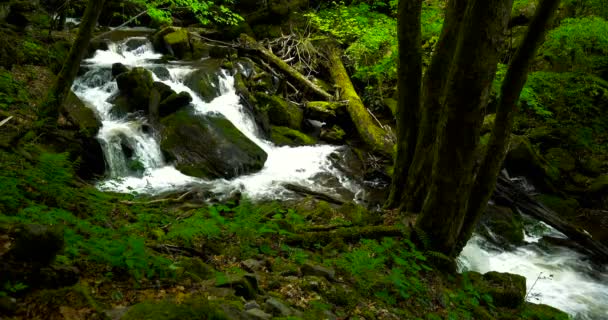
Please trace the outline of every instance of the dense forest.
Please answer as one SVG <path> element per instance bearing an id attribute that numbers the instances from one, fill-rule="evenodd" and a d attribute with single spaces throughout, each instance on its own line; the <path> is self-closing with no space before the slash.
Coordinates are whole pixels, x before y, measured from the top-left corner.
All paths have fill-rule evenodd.
<path id="1" fill-rule="evenodd" d="M 608 311 L 608 1 L 601 0 L 171 0 L 0 0 L 0 205 L 0 319 L 530 319 L 607 319 Z"/>

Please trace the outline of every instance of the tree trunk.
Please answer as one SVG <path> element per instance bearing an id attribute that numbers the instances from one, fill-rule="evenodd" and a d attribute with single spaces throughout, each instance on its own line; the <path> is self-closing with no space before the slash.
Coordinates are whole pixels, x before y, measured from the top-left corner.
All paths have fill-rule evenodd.
<path id="1" fill-rule="evenodd" d="M 341 60 L 341 51 L 335 46 L 331 44 L 327 46 L 327 53 L 330 73 L 336 86 L 340 89 L 340 99 L 348 102 L 346 107 L 359 135 L 363 141 L 372 151 L 387 155 L 392 155 L 393 149 L 393 141 L 387 132 L 376 124 L 360 98 L 356 92 L 347 72 Z"/>
<path id="2" fill-rule="evenodd" d="M 407 173 L 413 157 L 417 138 L 420 109 L 420 97 L 422 70 L 421 35 L 421 16 L 422 0 L 400 0 L 398 7 L 398 30 L 399 52 L 398 88 L 399 100 L 396 114 L 397 128 L 397 144 L 393 177 L 389 196 L 386 206 L 390 208 L 398 207 L 406 185 Z"/>
<path id="3" fill-rule="evenodd" d="M 450 0 L 447 5 L 445 22 L 430 65 L 425 75 L 422 94 L 423 105 L 416 145 L 415 155 L 409 168 L 406 188 L 402 195 L 401 202 L 403 211 L 412 212 L 420 212 L 430 186 L 430 181 L 434 152 L 435 141 L 441 106 L 445 97 L 445 89 L 450 69 L 454 58 L 462 22 L 468 0 Z"/>
<path id="4" fill-rule="evenodd" d="M 63 105 L 71 89 L 72 84 L 79 70 L 81 61 L 86 53 L 91 38 L 104 4 L 105 0 L 89 0 L 75 41 L 72 46 L 68 56 L 53 86 L 50 91 L 46 101 L 43 105 L 42 116 L 46 118 L 55 118 L 58 116 L 60 107 Z"/>
<path id="5" fill-rule="evenodd" d="M 459 237 L 457 251 L 462 249 L 472 234 L 479 219 L 483 213 L 495 187 L 498 174 L 507 152 L 507 146 L 516 110 L 515 109 L 521 91 L 526 82 L 530 63 L 544 39 L 548 25 L 559 4 L 560 0 L 542 0 L 539 5 L 522 44 L 516 53 L 508 68 L 501 90 L 500 100 L 497 109 L 495 123 L 487 148 L 486 154 L 478 173 L 468 202 L 467 215 L 465 219 L 463 228 Z"/>
<path id="6" fill-rule="evenodd" d="M 428 234 L 432 249 L 452 256 L 465 218 L 467 201 L 473 178 L 474 152 L 478 147 L 481 123 L 483 119 L 483 109 L 487 106 L 489 94 L 499 58 L 500 47 L 504 42 L 504 38 L 513 0 L 471 0 L 467 6 L 463 22 L 460 28 L 455 58 L 451 66 L 438 126 L 430 189 L 423 206 L 417 225 Z"/>

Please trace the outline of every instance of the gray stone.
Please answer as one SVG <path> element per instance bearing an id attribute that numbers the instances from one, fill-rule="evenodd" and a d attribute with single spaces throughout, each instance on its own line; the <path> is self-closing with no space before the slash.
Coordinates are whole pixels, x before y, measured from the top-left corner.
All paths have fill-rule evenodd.
<path id="1" fill-rule="evenodd" d="M 261 308 L 260 305 L 254 300 L 252 300 L 245 303 L 244 308 L 246 310 L 255 309 L 259 309 Z"/>
<path id="2" fill-rule="evenodd" d="M 264 267 L 264 262 L 259 260 L 252 259 L 248 259 L 244 261 L 243 260 L 242 264 L 245 269 L 250 272 L 254 272 L 262 270 Z"/>
<path id="3" fill-rule="evenodd" d="M 306 263 L 301 267 L 301 271 L 303 275 L 316 276 L 324 277 L 329 280 L 333 280 L 335 277 L 335 270 L 333 269 L 317 265 L 309 264 L 311 263 Z"/>
<path id="4" fill-rule="evenodd" d="M 273 316 L 257 308 L 254 309 L 250 309 L 245 311 L 246 314 L 250 315 L 254 319 L 258 319 L 262 320 L 271 319 L 272 317 Z"/>
<path id="5" fill-rule="evenodd" d="M 293 310 L 282 302 L 275 298 L 271 297 L 272 298 L 267 299 L 265 305 L 265 310 L 277 316 L 289 316 L 294 314 Z"/>

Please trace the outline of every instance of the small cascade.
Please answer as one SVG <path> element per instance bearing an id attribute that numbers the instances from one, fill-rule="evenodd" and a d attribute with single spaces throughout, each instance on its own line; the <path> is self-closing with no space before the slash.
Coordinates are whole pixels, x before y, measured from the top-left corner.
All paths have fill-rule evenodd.
<path id="1" fill-rule="evenodd" d="M 156 193 L 185 187 L 194 183 L 205 185 L 214 192 L 223 193 L 239 190 L 251 197 L 276 199 L 287 196 L 289 192 L 282 187 L 283 183 L 296 183 L 321 192 L 333 192 L 330 188 L 323 187 L 318 178 L 329 176 L 351 194 L 360 193 L 360 187 L 335 168 L 329 158 L 331 154 L 340 151 L 340 147 L 327 145 L 295 147 L 278 147 L 260 137 L 256 123 L 250 112 L 243 106 L 234 86 L 234 77 L 224 70 L 219 77 L 219 96 L 208 104 L 183 83 L 189 74 L 197 70 L 196 63 L 167 63 L 159 62 L 161 55 L 155 52 L 150 42 L 141 36 L 109 44 L 109 50 L 98 50 L 92 58 L 85 60 L 84 66 L 88 71 L 76 80 L 73 89 L 78 96 L 94 109 L 101 119 L 103 126 L 98 135 L 103 148 L 108 170 L 109 179 L 99 183 L 99 188 L 120 192 Z M 268 154 L 268 159 L 261 171 L 230 180 L 220 179 L 208 181 L 184 175 L 164 160 L 157 137 L 149 129 L 145 119 L 134 115 L 119 117 L 111 113 L 112 105 L 108 101 L 119 92 L 111 73 L 111 65 L 118 62 L 130 67 L 142 67 L 152 71 L 154 81 L 163 82 L 177 92 L 187 91 L 192 97 L 191 107 L 201 114 L 220 114 L 228 119 L 239 130 Z M 168 71 L 168 75 L 160 77 L 153 71 L 160 69 Z"/>

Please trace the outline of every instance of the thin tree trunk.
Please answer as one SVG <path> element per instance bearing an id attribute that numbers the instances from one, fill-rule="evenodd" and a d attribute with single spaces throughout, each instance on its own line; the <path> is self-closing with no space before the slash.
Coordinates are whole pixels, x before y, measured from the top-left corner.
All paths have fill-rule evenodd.
<path id="1" fill-rule="evenodd" d="M 559 4 L 560 0 L 541 0 L 534 17 L 525 36 L 523 43 L 516 53 L 508 68 L 501 90 L 500 100 L 497 109 L 495 123 L 488 145 L 485 157 L 477 174 L 468 204 L 468 210 L 461 233 L 459 237 L 457 251 L 461 250 L 469 239 L 480 217 L 483 213 L 495 187 L 498 174 L 507 152 L 507 145 L 516 112 L 515 108 L 522 89 L 526 82 L 530 63 L 534 57 L 545 36 L 547 28 Z"/>
<path id="2" fill-rule="evenodd" d="M 343 64 L 341 58 L 341 51 L 330 43 L 327 47 L 328 66 L 333 80 L 335 84 L 340 90 L 340 100 L 348 101 L 346 108 L 352 120 L 361 139 L 372 151 L 387 155 L 392 155 L 394 144 L 389 133 L 379 126 L 376 123 L 370 114 L 357 93 Z"/>
<path id="3" fill-rule="evenodd" d="M 81 61 L 86 53 L 88 46 L 104 4 L 105 0 L 89 0 L 81 23 L 79 29 L 76 39 L 71 48 L 68 56 L 48 96 L 46 101 L 43 105 L 42 116 L 46 118 L 55 118 L 58 116 L 60 107 L 63 105 L 71 89 L 72 84 L 79 70 Z"/>
<path id="4" fill-rule="evenodd" d="M 414 157 L 409 169 L 406 188 L 402 195 L 401 201 L 403 205 L 401 209 L 408 212 L 420 212 L 429 187 L 433 160 L 435 140 L 441 107 L 444 99 L 444 93 L 448 78 L 449 71 L 454 58 L 460 29 L 468 0 L 450 0 L 447 5 L 445 22 L 430 65 L 425 74 L 422 92 L 422 105 L 421 116 Z"/>
<path id="5" fill-rule="evenodd" d="M 397 126 L 397 146 L 393 176 L 389 197 L 386 206 L 390 208 L 398 207 L 406 185 L 407 173 L 413 157 L 416 144 L 420 114 L 420 95 L 422 75 L 421 30 L 421 18 L 422 0 L 400 0 L 398 7 L 399 68 L 398 77 L 398 86 L 399 100 L 396 114 Z"/>
<path id="6" fill-rule="evenodd" d="M 456 53 L 451 69 L 438 127 L 432 174 L 432 182 L 417 225 L 428 234 L 432 249 L 452 256 L 463 224 L 466 212 L 466 206 L 473 178 L 474 151 L 478 146 L 483 110 L 487 104 L 492 81 L 494 77 L 499 57 L 500 47 L 504 42 L 504 38 L 513 0 L 472 0 L 468 4 L 460 31 Z"/>

